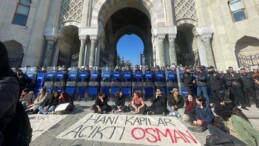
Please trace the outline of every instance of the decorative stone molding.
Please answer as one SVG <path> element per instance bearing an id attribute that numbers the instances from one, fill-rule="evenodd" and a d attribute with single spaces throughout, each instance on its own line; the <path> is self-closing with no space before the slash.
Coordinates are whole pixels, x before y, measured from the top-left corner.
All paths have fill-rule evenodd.
<path id="1" fill-rule="evenodd" d="M 164 41 L 165 37 L 165 34 L 159 34 L 155 36 L 157 37 L 155 38 L 157 38 L 159 42 L 162 41 Z"/>
<path id="2" fill-rule="evenodd" d="M 168 37 L 169 41 L 174 41 L 176 37 L 177 34 L 173 33 L 175 34 L 168 34 Z"/>
<path id="3" fill-rule="evenodd" d="M 177 33 L 177 29 L 176 26 L 171 26 L 173 27 L 157 27 L 152 29 L 152 32 L 153 36 L 154 36 L 161 34 L 165 34 L 163 35 L 168 34 L 176 34 Z"/>
<path id="4" fill-rule="evenodd" d="M 94 27 L 79 27 L 79 36 L 82 35 L 97 36 L 98 32 L 98 28 Z"/>
<path id="5" fill-rule="evenodd" d="M 185 19 L 186 20 L 190 19 L 196 21 L 198 21 L 195 5 L 195 1 L 193 0 L 174 0 L 174 6 L 176 22 L 178 22 Z"/>
<path id="6" fill-rule="evenodd" d="M 197 28 L 193 29 L 193 32 L 194 36 L 195 36 L 199 35 L 202 41 L 207 41 L 211 39 L 213 32 L 213 30 L 211 26 L 206 26 L 202 27 L 195 27 Z"/>
<path id="7" fill-rule="evenodd" d="M 60 22 L 69 21 L 75 21 L 80 22 L 82 17 L 83 8 L 84 4 L 84 0 L 62 0 L 61 6 L 60 21 Z"/>

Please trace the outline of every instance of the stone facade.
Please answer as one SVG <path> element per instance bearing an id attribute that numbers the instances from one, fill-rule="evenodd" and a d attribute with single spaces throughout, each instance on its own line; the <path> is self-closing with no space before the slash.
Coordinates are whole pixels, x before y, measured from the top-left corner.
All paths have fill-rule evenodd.
<path id="1" fill-rule="evenodd" d="M 142 39 L 144 46 L 144 53 L 146 60 L 146 64 L 163 66 L 167 64 L 177 63 L 187 65 L 203 65 L 207 66 L 212 65 L 222 70 L 230 66 L 236 68 L 241 67 L 247 67 L 259 64 L 259 26 L 259 1 L 253 0 L 241 0 L 246 17 L 243 21 L 234 22 L 229 5 L 232 0 L 126 0 L 35 0 L 31 1 L 29 13 L 25 27 L 13 23 L 13 19 L 19 1 L 11 0 L 0 0 L 0 40 L 7 44 L 10 56 L 14 56 L 18 52 L 23 55 L 22 66 L 60 65 L 64 64 L 68 66 L 75 60 L 75 56 L 78 56 L 78 66 L 88 65 L 92 66 L 97 65 L 116 65 L 116 58 L 117 56 L 116 45 L 120 37 L 126 34 L 134 33 Z M 15 48 L 20 48 L 20 51 L 15 51 Z"/>

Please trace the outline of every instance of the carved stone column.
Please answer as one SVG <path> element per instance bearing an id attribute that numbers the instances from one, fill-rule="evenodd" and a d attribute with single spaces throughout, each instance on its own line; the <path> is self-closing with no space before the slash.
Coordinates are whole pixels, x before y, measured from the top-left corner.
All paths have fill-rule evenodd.
<path id="1" fill-rule="evenodd" d="M 168 35 L 169 43 L 169 49 L 170 63 L 172 64 L 174 64 L 172 63 L 177 64 L 177 59 L 175 46 L 175 42 L 176 34 L 170 34 Z"/>
<path id="2" fill-rule="evenodd" d="M 86 36 L 80 36 L 80 47 L 79 56 L 78 67 L 79 67 L 83 66 L 84 62 L 85 56 L 84 57 L 85 50 Z"/>
<path id="3" fill-rule="evenodd" d="M 44 63 L 42 63 L 46 66 L 50 66 L 52 61 L 52 57 L 54 50 L 53 52 L 54 43 L 56 42 L 57 38 L 53 36 L 47 36 L 46 38 L 47 42 L 47 46 L 45 54 Z"/>
<path id="4" fill-rule="evenodd" d="M 212 66 L 216 67 L 215 64 L 213 53 L 211 45 L 210 40 L 212 36 L 212 33 L 206 33 L 201 35 L 201 39 L 204 45 L 206 53 L 208 66 Z"/>
<path id="5" fill-rule="evenodd" d="M 95 64 L 95 45 L 96 47 L 97 37 L 95 36 L 91 36 L 90 38 L 91 44 L 90 53 L 90 57 L 89 66 L 94 66 Z"/>
<path id="6" fill-rule="evenodd" d="M 165 66 L 165 62 L 164 47 L 164 43 L 165 35 L 160 34 L 156 36 L 157 42 L 156 54 L 157 52 L 158 54 L 158 58 L 156 58 L 156 61 L 157 63 L 160 67 Z"/>

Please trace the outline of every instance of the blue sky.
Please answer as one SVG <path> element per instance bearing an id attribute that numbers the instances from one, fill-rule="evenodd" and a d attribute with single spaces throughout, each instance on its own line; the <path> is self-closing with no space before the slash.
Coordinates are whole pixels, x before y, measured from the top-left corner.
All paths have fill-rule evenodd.
<path id="1" fill-rule="evenodd" d="M 117 51 L 119 55 L 119 56 L 124 58 L 124 60 L 130 60 L 133 66 L 137 64 L 140 64 L 140 54 L 143 53 L 144 49 L 144 45 L 142 41 L 138 36 L 134 34 L 129 35 L 125 34 L 127 35 L 122 36 L 119 40 L 117 44 Z"/>

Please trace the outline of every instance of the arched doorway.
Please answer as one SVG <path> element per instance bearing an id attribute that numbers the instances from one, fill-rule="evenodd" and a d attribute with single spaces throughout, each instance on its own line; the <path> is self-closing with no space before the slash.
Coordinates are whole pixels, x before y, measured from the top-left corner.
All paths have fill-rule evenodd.
<path id="1" fill-rule="evenodd" d="M 78 60 L 78 55 L 80 47 L 80 42 L 78 32 L 78 27 L 71 25 L 70 25 L 62 28 L 59 39 L 57 45 L 56 49 L 57 51 L 54 56 L 58 56 L 57 60 L 56 58 L 56 63 L 53 63 L 58 65 L 73 66 L 77 66 Z"/>
<path id="2" fill-rule="evenodd" d="M 254 37 L 249 36 L 245 36 L 241 38 L 237 41 L 235 48 L 235 53 L 237 57 L 238 66 L 240 67 L 244 67 L 249 68 L 252 66 L 258 66 L 259 64 L 259 39 Z"/>
<path id="3" fill-rule="evenodd" d="M 15 67 L 17 68 L 21 66 L 23 60 L 24 54 L 23 45 L 18 42 L 14 40 L 12 40 L 3 42 L 4 43 L 6 47 L 8 52 L 9 62 L 11 67 Z"/>
<path id="4" fill-rule="evenodd" d="M 116 48 L 116 45 L 119 40 L 123 35 L 128 34 L 135 34 L 139 36 L 142 40 L 144 45 L 144 51 L 143 53 L 146 59 L 146 63 L 152 65 L 152 44 L 151 23 L 149 17 L 142 11 L 138 9 L 131 7 L 127 7 L 119 10 L 112 14 L 108 20 L 107 21 L 105 25 L 103 33 L 104 39 L 99 41 L 101 41 L 105 44 L 105 48 L 100 51 L 100 65 L 109 65 L 113 66 L 117 65 L 117 61 L 118 55 Z M 140 58 L 137 55 L 136 58 Z M 109 62 L 109 64 L 106 63 Z"/>
<path id="5" fill-rule="evenodd" d="M 144 46 L 143 42 L 140 37 L 139 37 L 135 34 L 124 34 L 117 42 L 116 48 L 117 54 L 117 58 L 116 65 L 121 66 L 129 65 L 129 66 L 133 65 L 133 66 L 138 64 L 139 65 L 144 65 L 145 63 L 145 59 L 143 56 Z"/>
<path id="6" fill-rule="evenodd" d="M 195 57 L 194 53 L 193 42 L 194 36 L 192 31 L 194 27 L 192 24 L 182 24 L 177 27 L 177 33 L 175 42 L 176 44 L 176 48 L 177 60 L 178 64 L 183 64 L 181 65 L 187 66 L 194 65 L 195 63 Z"/>

